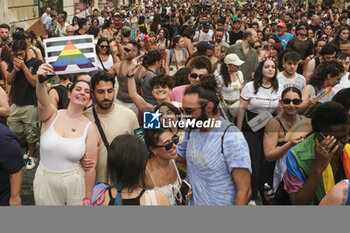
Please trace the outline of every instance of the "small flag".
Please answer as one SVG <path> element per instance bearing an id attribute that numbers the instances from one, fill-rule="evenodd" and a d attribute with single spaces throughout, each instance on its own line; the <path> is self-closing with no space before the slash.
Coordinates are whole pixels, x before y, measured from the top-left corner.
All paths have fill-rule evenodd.
<path id="1" fill-rule="evenodd" d="M 330 87 L 326 89 L 322 92 L 316 97 L 316 101 L 318 101 L 330 93 L 332 89 L 332 87 Z"/>
<path id="2" fill-rule="evenodd" d="M 86 72 L 97 70 L 96 59 L 96 54 L 95 50 L 94 39 L 92 35 L 86 36 L 79 36 L 61 37 L 51 38 L 44 41 L 45 47 L 46 61 L 54 67 L 56 74 L 64 74 Z"/>

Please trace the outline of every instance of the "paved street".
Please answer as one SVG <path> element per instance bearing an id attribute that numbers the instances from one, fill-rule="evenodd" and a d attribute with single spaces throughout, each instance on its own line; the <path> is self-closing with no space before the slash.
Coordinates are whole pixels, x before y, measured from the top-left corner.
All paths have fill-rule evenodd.
<path id="1" fill-rule="evenodd" d="M 25 166 L 23 169 L 23 175 L 21 195 L 22 205 L 33 205 L 35 204 L 34 200 L 33 191 L 33 181 L 37 166 L 38 166 L 39 158 L 38 152 L 37 151 L 35 156 L 37 159 L 36 167 L 34 169 L 28 170 L 26 170 Z"/>

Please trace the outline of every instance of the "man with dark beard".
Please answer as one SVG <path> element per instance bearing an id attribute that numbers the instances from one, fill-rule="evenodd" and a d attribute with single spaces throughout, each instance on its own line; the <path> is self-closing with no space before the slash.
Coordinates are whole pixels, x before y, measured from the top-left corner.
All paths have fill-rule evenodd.
<path id="1" fill-rule="evenodd" d="M 219 100 L 216 94 L 216 82 L 212 75 L 205 75 L 201 77 L 201 82 L 197 84 L 191 85 L 186 89 L 182 102 L 182 106 L 181 110 L 185 118 L 191 121 L 195 119 L 197 124 L 194 128 L 191 124 L 191 129 L 186 129 L 183 141 L 176 147 L 179 155 L 178 160 L 183 162 L 187 161 L 187 175 L 192 187 L 193 196 L 189 204 L 196 205 L 224 206 L 229 205 L 247 205 L 251 195 L 250 181 L 251 173 L 251 164 L 248 145 L 243 135 L 238 129 L 228 121 L 220 117 L 218 108 Z M 215 124 L 206 124 L 207 121 L 214 121 Z M 200 126 L 199 122 L 203 122 L 203 127 Z"/>
<path id="2" fill-rule="evenodd" d="M 86 110 L 84 114 L 91 122 L 96 122 L 93 111 L 95 110 L 108 143 L 110 144 L 115 137 L 124 134 L 133 134 L 135 129 L 139 127 L 139 125 L 136 116 L 133 111 L 121 105 L 113 103 L 115 94 L 114 86 L 115 82 L 113 75 L 105 71 L 101 71 L 93 76 L 91 83 L 94 98 L 96 105 L 93 107 Z M 98 159 L 96 169 L 96 182 L 107 182 L 106 173 L 107 153 L 107 149 L 105 145 L 100 145 L 99 150 Z M 88 168 L 91 164 L 89 160 L 83 158 L 82 163 L 84 169 Z M 100 143 L 104 143 L 99 129 Z"/>
<path id="3" fill-rule="evenodd" d="M 244 83 L 247 83 L 252 80 L 253 74 L 255 71 L 258 65 L 258 57 L 257 53 L 254 48 L 254 44 L 258 41 L 257 32 L 253 29 L 250 28 L 245 31 L 243 35 L 243 39 L 242 43 L 238 43 L 233 45 L 228 49 L 227 54 L 234 53 L 240 58 L 240 60 L 244 61 L 245 63 L 240 66 L 240 71 L 242 71 L 244 78 Z"/>
<path id="4" fill-rule="evenodd" d="M 116 77 L 117 80 L 119 85 L 118 90 L 118 92 L 115 100 L 117 104 L 120 104 L 132 110 L 133 110 L 137 116 L 138 110 L 136 106 L 132 101 L 129 95 L 128 90 L 128 82 L 127 73 L 132 70 L 130 70 L 132 60 L 136 57 L 138 56 L 140 50 L 140 46 L 136 41 L 132 40 L 127 43 L 124 48 L 124 61 L 115 64 L 109 71 L 109 73 Z M 140 70 L 137 70 L 136 73 L 139 73 Z"/>

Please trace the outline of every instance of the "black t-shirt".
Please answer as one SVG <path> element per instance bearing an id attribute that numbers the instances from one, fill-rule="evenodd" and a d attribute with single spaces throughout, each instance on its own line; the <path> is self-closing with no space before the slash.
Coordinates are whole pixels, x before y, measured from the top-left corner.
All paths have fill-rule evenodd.
<path id="1" fill-rule="evenodd" d="M 309 26 L 309 30 L 310 29 L 315 33 L 319 30 L 321 30 L 320 24 L 319 26 L 318 24 L 315 26 L 310 24 Z"/>
<path id="2" fill-rule="evenodd" d="M 19 106 L 33 105 L 37 106 L 37 100 L 35 91 L 35 87 L 32 86 L 28 81 L 22 69 L 16 73 L 15 79 L 12 85 L 11 92 L 11 94 L 13 98 L 13 103 L 14 103 Z M 35 75 L 39 67 L 42 63 L 42 61 L 38 59 L 34 58 L 31 58 L 30 60 L 25 63 L 32 75 Z M 8 67 L 8 72 L 12 72 L 13 68 L 13 61 L 11 61 Z"/>
<path id="3" fill-rule="evenodd" d="M 240 31 L 237 33 L 236 33 L 232 31 L 229 32 L 230 45 L 231 45 L 235 44 L 237 40 L 241 40 L 243 37 L 243 33 L 244 32 Z"/>
<path id="4" fill-rule="evenodd" d="M 0 183 L 0 206 L 4 206 L 9 205 L 10 191 L 10 182 L 9 175 L 19 172 L 23 168 L 25 164 L 23 160 L 23 154 L 19 143 L 17 138 L 13 132 L 9 128 L 2 124 L 0 124 Z"/>

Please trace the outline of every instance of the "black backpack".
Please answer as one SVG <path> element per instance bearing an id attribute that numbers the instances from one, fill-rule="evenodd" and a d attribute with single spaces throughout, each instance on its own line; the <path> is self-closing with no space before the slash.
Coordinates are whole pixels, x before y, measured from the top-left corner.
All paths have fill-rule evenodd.
<path id="1" fill-rule="evenodd" d="M 66 87 L 62 85 L 56 85 L 58 86 L 53 86 L 51 90 L 54 89 L 57 91 L 59 98 L 58 105 L 57 103 L 57 108 L 58 110 L 62 109 L 66 109 L 68 107 L 69 101 L 68 94 L 69 86 Z"/>

